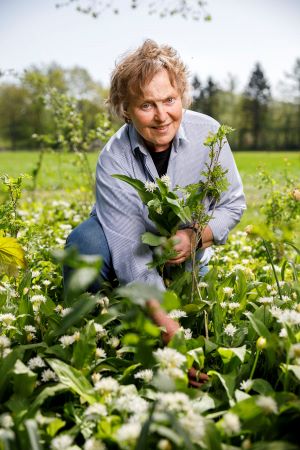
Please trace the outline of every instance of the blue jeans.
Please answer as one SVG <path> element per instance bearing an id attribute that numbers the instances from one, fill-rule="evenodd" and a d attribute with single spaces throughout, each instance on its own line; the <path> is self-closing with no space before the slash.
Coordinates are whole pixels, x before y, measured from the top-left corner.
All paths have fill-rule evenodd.
<path id="1" fill-rule="evenodd" d="M 68 237 L 66 243 L 66 248 L 75 247 L 80 255 L 94 255 L 101 256 L 103 261 L 101 272 L 98 279 L 88 288 L 89 292 L 96 293 L 101 288 L 101 284 L 105 281 L 112 283 L 116 278 L 116 277 L 113 267 L 111 255 L 103 229 L 97 217 L 96 213 L 92 212 L 89 218 L 77 226 Z M 64 285 L 66 285 L 69 278 L 74 269 L 64 265 L 63 270 Z M 202 278 L 208 271 L 208 265 L 204 263 L 200 268 L 199 273 Z M 186 262 L 186 270 L 191 270 L 191 262 Z"/>
<path id="2" fill-rule="evenodd" d="M 98 279 L 88 288 L 89 292 L 93 293 L 97 292 L 101 288 L 101 284 L 105 281 L 113 282 L 116 277 L 113 267 L 111 255 L 103 229 L 95 213 L 91 213 L 90 217 L 75 228 L 68 237 L 67 239 L 65 248 L 75 247 L 80 255 L 96 255 L 102 257 L 102 265 L 101 272 Z M 63 270 L 64 285 L 66 286 L 68 280 L 74 269 L 64 265 Z"/>

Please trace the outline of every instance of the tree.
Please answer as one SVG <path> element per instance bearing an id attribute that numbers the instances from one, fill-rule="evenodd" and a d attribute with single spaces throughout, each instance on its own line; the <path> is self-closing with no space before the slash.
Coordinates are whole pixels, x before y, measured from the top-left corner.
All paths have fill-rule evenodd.
<path id="1" fill-rule="evenodd" d="M 298 141 L 298 147 L 300 147 L 300 58 L 297 58 L 293 67 L 292 72 L 288 73 L 286 73 L 286 76 L 291 83 L 291 86 L 293 95 L 293 99 L 295 102 L 297 106 L 297 119 Z"/>
<path id="2" fill-rule="evenodd" d="M 218 100 L 219 89 L 217 85 L 210 76 L 207 80 L 207 84 L 202 88 L 201 82 L 196 75 L 192 80 L 193 94 L 193 100 L 192 109 L 214 117 L 218 118 L 219 114 L 218 115 L 219 98 Z"/>
<path id="3" fill-rule="evenodd" d="M 261 67 L 259 63 L 257 63 L 252 73 L 248 84 L 244 92 L 242 108 L 244 113 L 244 122 L 250 125 L 253 141 L 254 150 L 258 148 L 260 144 L 260 140 L 262 132 L 266 123 L 268 107 L 271 97 L 270 85 L 268 83 Z"/>
<path id="4" fill-rule="evenodd" d="M 211 20 L 210 16 L 205 9 L 206 1 L 200 0 L 127 0 L 129 5 L 133 10 L 146 4 L 148 8 L 148 12 L 150 15 L 157 14 L 162 18 L 168 16 L 179 15 L 184 18 L 191 18 L 194 20 L 198 20 L 203 17 L 206 20 Z M 117 15 L 120 11 L 120 5 L 125 0 L 110 0 L 109 2 L 105 0 L 67 0 L 62 3 L 57 3 L 56 7 L 66 6 L 76 4 L 76 10 L 83 13 L 88 14 L 95 18 L 96 18 L 108 9 L 112 10 Z"/>

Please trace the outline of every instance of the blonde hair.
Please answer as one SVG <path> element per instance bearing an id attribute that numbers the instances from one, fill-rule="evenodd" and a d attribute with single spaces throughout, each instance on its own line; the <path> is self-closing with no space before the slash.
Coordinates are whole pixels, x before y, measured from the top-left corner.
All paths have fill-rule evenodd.
<path id="1" fill-rule="evenodd" d="M 125 119 L 125 112 L 128 106 L 130 95 L 141 95 L 146 84 L 160 71 L 165 69 L 168 73 L 172 86 L 177 88 L 181 96 L 182 101 L 184 108 L 188 107 L 191 103 L 189 93 L 188 70 L 185 64 L 183 63 L 175 49 L 167 45 L 158 45 L 155 41 L 148 39 L 141 46 L 131 53 L 125 54 L 117 64 L 111 75 L 111 84 L 109 96 L 107 102 L 112 112 L 120 118 Z"/>

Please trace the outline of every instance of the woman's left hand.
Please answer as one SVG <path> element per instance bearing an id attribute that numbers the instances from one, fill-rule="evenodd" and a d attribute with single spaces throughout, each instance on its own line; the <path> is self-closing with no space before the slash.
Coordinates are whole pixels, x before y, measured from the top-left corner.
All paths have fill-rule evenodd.
<path id="1" fill-rule="evenodd" d="M 192 248 L 195 243 L 195 232 L 191 229 L 187 228 L 187 229 L 178 230 L 173 238 L 180 242 L 175 243 L 174 249 L 177 253 L 176 257 L 175 257 L 166 262 L 172 264 L 180 264 L 187 260 L 191 256 L 191 252 Z"/>

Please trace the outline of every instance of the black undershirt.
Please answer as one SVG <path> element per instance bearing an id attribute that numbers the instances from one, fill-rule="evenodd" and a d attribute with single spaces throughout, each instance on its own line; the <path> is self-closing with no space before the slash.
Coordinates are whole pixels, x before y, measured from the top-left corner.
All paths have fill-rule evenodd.
<path id="1" fill-rule="evenodd" d="M 171 151 L 171 145 L 168 149 L 160 152 L 150 152 L 153 161 L 159 175 L 159 177 L 161 177 L 166 174 L 168 166 L 169 159 Z"/>

